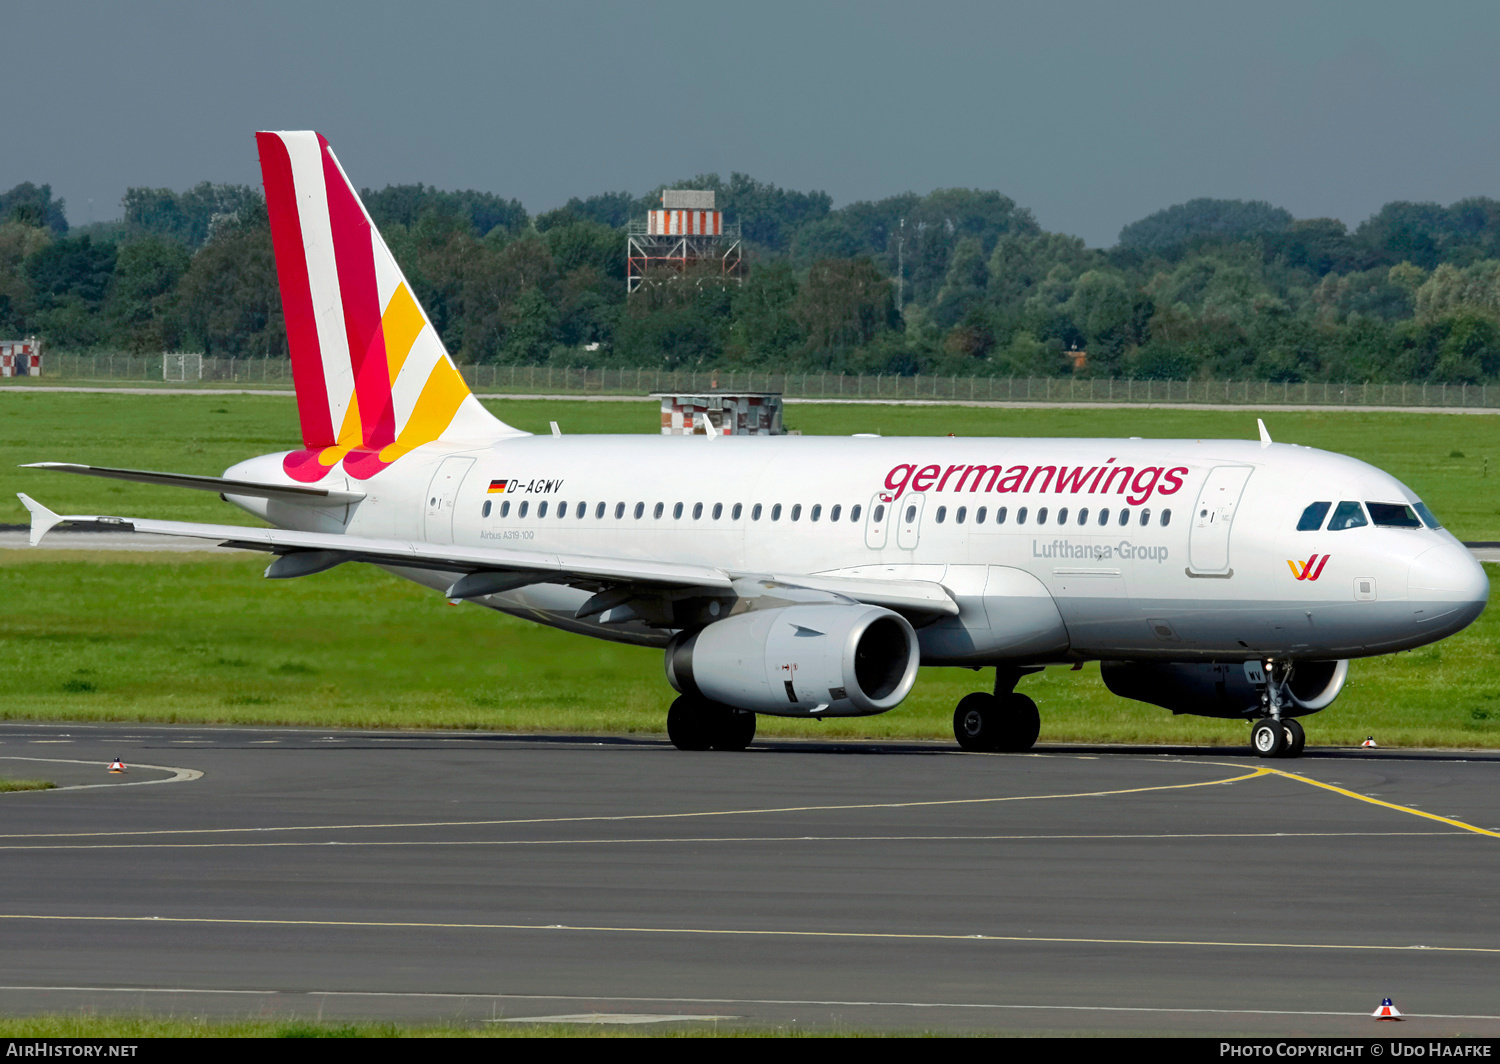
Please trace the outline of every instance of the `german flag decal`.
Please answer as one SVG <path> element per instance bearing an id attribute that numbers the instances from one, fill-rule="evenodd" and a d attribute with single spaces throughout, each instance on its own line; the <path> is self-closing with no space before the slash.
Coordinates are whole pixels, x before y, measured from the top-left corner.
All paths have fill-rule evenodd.
<path id="1" fill-rule="evenodd" d="M 505 493 L 510 482 L 506 479 L 492 479 L 486 494 L 498 494 Z"/>

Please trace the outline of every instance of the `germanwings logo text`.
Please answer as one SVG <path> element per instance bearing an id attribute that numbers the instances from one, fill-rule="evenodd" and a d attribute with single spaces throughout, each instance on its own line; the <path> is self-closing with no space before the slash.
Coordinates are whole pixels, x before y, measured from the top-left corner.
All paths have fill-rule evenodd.
<path id="1" fill-rule="evenodd" d="M 921 493 L 931 491 L 1018 493 L 1044 492 L 1079 494 L 1124 494 L 1129 505 L 1139 505 L 1150 499 L 1153 494 L 1170 495 L 1181 489 L 1188 467 L 1172 467 L 1115 465 L 1116 458 L 1110 457 L 1102 465 L 1080 466 L 1054 465 L 1005 465 L 965 464 L 920 466 L 916 463 L 904 463 L 891 468 L 883 485 L 898 500 L 906 490 Z"/>
<path id="2" fill-rule="evenodd" d="M 1287 561 L 1296 579 L 1300 581 L 1305 580 L 1317 581 L 1330 556 L 1321 556 L 1314 554 L 1305 562 L 1293 560 Z"/>

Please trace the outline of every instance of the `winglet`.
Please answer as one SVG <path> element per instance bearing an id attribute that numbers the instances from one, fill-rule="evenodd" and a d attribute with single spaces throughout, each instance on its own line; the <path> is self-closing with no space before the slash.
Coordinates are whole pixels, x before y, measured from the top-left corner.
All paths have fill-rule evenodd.
<path id="1" fill-rule="evenodd" d="M 17 497 L 31 514 L 32 521 L 30 531 L 29 542 L 32 547 L 38 546 L 42 538 L 53 528 L 65 519 L 23 493 L 18 493 Z"/>
<path id="2" fill-rule="evenodd" d="M 1260 441 L 1262 448 L 1270 445 L 1273 441 L 1264 423 L 1263 419 L 1257 418 Z"/>

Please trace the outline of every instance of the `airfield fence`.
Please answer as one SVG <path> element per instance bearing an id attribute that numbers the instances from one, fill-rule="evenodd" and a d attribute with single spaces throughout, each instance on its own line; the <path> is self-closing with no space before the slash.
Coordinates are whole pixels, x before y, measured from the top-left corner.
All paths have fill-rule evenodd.
<path id="1" fill-rule="evenodd" d="M 458 367 L 475 392 L 520 395 L 645 395 L 655 392 L 686 394 L 710 391 L 777 392 L 794 399 L 1161 404 L 1227 404 L 1251 407 L 1298 406 L 1500 408 L 1500 385 L 1415 382 L 1373 383 L 1200 380 L 1150 380 L 1030 377 L 851 375 L 828 373 L 781 373 L 740 370 L 599 369 L 479 364 Z M 292 387 L 290 361 L 277 358 L 236 359 L 203 357 L 201 380 L 163 382 L 163 357 L 111 353 L 68 354 L 48 352 L 45 357 L 42 379 L 77 383 L 130 381 L 195 386 Z"/>

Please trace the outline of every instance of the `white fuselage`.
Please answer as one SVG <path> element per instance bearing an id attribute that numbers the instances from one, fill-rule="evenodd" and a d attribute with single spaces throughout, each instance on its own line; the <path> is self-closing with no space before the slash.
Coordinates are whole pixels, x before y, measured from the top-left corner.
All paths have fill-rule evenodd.
<path id="1" fill-rule="evenodd" d="M 1066 439 L 588 436 L 513 436 L 472 444 L 426 444 L 365 482 L 346 482 L 369 496 L 353 506 L 323 512 L 231 496 L 231 500 L 283 527 L 408 540 L 710 565 L 735 573 L 816 574 L 933 581 L 950 590 L 961 614 L 918 629 L 923 663 L 971 665 L 1093 659 L 1223 660 L 1273 657 L 1306 660 L 1358 657 L 1430 643 L 1463 628 L 1482 611 L 1489 589 L 1483 570 L 1456 538 L 1439 528 L 1363 526 L 1298 532 L 1299 515 L 1314 501 L 1413 504 L 1418 498 L 1395 478 L 1355 459 L 1299 446 L 1238 441 Z M 573 617 L 591 592 L 559 584 L 538 584 L 474 600 L 504 612 L 612 640 L 662 646 L 672 633 L 639 623 Z M 227 476 L 288 484 L 278 454 L 231 468 Z M 441 590 L 453 575 L 403 568 L 400 574 Z"/>

